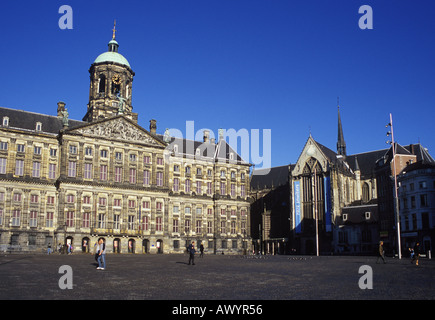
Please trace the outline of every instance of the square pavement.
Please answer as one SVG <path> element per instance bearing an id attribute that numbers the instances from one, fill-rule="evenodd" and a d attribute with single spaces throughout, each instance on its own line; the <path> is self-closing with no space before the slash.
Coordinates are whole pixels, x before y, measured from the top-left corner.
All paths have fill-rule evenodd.
<path id="1" fill-rule="evenodd" d="M 142 255 L 106 255 L 107 268 L 103 271 L 96 270 L 96 262 L 92 254 L 52 255 L 4 255 L 0 255 L 0 299 L 5 300 L 191 300 L 309 300 L 313 299 L 318 300 L 395 300 L 400 299 L 431 300 L 435 298 L 435 261 L 421 258 L 419 267 L 410 263 L 409 258 L 397 259 L 387 258 L 387 264 L 376 264 L 376 257 L 314 256 L 235 256 L 206 254 L 203 258 L 196 256 L 194 265 L 188 265 L 188 254 Z M 373 289 L 360 289 L 359 282 L 364 273 L 359 273 L 361 266 L 369 266 L 372 271 Z M 72 289 L 61 289 L 59 283 L 64 274 L 58 270 L 64 265 L 71 266 Z"/>

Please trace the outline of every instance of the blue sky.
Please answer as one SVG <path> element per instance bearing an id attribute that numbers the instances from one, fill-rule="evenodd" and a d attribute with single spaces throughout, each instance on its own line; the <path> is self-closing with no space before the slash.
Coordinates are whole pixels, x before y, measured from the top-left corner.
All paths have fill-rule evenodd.
<path id="1" fill-rule="evenodd" d="M 272 144 L 271 165 L 278 166 L 296 162 L 310 132 L 317 141 L 335 151 L 337 136 L 337 96 L 340 96 L 340 109 L 348 155 L 387 147 L 386 125 L 392 112 L 396 140 L 403 145 L 420 142 L 434 155 L 435 59 L 434 20 L 435 5 L 434 1 L 300 0 L 215 0 L 37 1 L 8 1 L 2 1 L 0 15 L 2 74 L 0 81 L 0 106 L 55 115 L 58 101 L 65 101 L 72 119 L 81 119 L 85 113 L 89 95 L 89 67 L 99 54 L 106 51 L 112 34 L 113 20 L 117 20 L 117 38 L 120 53 L 126 57 L 136 75 L 133 84 L 133 108 L 139 115 L 139 124 L 147 129 L 151 118 L 157 119 L 157 131 L 162 134 L 165 128 L 177 128 L 185 132 L 186 121 L 195 121 L 195 129 L 211 128 L 217 136 L 218 129 L 271 129 Z M 60 5 L 69 4 L 73 10 L 73 30 L 61 30 L 58 26 Z M 361 30 L 357 24 L 361 16 L 357 11 L 364 4 L 373 8 L 373 30 Z"/>

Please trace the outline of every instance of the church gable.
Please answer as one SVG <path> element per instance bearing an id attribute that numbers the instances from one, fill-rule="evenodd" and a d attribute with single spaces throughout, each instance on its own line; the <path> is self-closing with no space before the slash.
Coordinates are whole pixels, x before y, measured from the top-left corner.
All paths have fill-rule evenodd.
<path id="1" fill-rule="evenodd" d="M 322 149 L 316 141 L 310 136 L 307 141 L 302 151 L 294 168 L 292 175 L 297 176 L 302 174 L 306 163 L 312 159 L 317 160 L 319 164 L 323 171 L 326 171 L 328 161 L 331 161 L 324 153 Z"/>
<path id="2" fill-rule="evenodd" d="M 124 142 L 137 143 L 158 147 L 165 147 L 165 144 L 153 136 L 143 128 L 122 116 L 117 116 L 112 118 L 102 120 L 95 122 L 76 128 L 64 131 L 65 133 L 72 134 L 77 134 L 99 138 Z"/>

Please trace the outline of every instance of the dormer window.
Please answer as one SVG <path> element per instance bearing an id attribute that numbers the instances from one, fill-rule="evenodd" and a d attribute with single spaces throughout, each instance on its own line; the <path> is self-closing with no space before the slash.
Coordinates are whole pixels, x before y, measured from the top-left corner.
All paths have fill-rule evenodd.
<path id="1" fill-rule="evenodd" d="M 41 122 L 37 122 L 36 125 L 36 126 L 35 130 L 38 131 L 42 131 L 42 123 Z"/>
<path id="2" fill-rule="evenodd" d="M 9 117 L 5 116 L 3 118 L 2 125 L 5 126 L 9 126 Z"/>

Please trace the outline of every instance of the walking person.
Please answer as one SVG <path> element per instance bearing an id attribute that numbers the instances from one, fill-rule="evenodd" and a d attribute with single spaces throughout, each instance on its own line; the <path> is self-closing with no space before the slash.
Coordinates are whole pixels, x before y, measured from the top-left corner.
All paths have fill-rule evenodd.
<path id="1" fill-rule="evenodd" d="M 189 266 L 192 262 L 192 265 L 195 265 L 194 260 L 196 250 L 195 249 L 195 243 L 193 240 L 192 243 L 189 245 L 187 250 L 189 254 L 189 259 L 188 264 Z"/>
<path id="2" fill-rule="evenodd" d="M 97 270 L 105 270 L 106 266 L 106 261 L 105 257 L 106 251 L 106 246 L 104 241 L 103 238 L 100 238 L 98 242 L 97 253 L 98 251 L 98 257 L 97 262 L 98 260 L 98 265 Z"/>
<path id="3" fill-rule="evenodd" d="M 379 262 L 380 257 L 383 261 L 385 265 L 386 262 L 385 257 L 384 247 L 383 249 L 383 241 L 380 241 L 379 245 L 379 249 L 378 256 L 376 263 L 380 263 Z"/>
<path id="4" fill-rule="evenodd" d="M 201 243 L 200 248 L 200 257 L 203 258 L 204 248 L 203 243 Z"/>
<path id="5" fill-rule="evenodd" d="M 414 254 L 411 261 L 412 264 L 415 259 L 416 262 L 416 266 L 420 265 L 417 263 L 419 262 L 420 250 L 419 242 L 416 242 L 416 243 L 413 250 L 414 252 Z"/>

